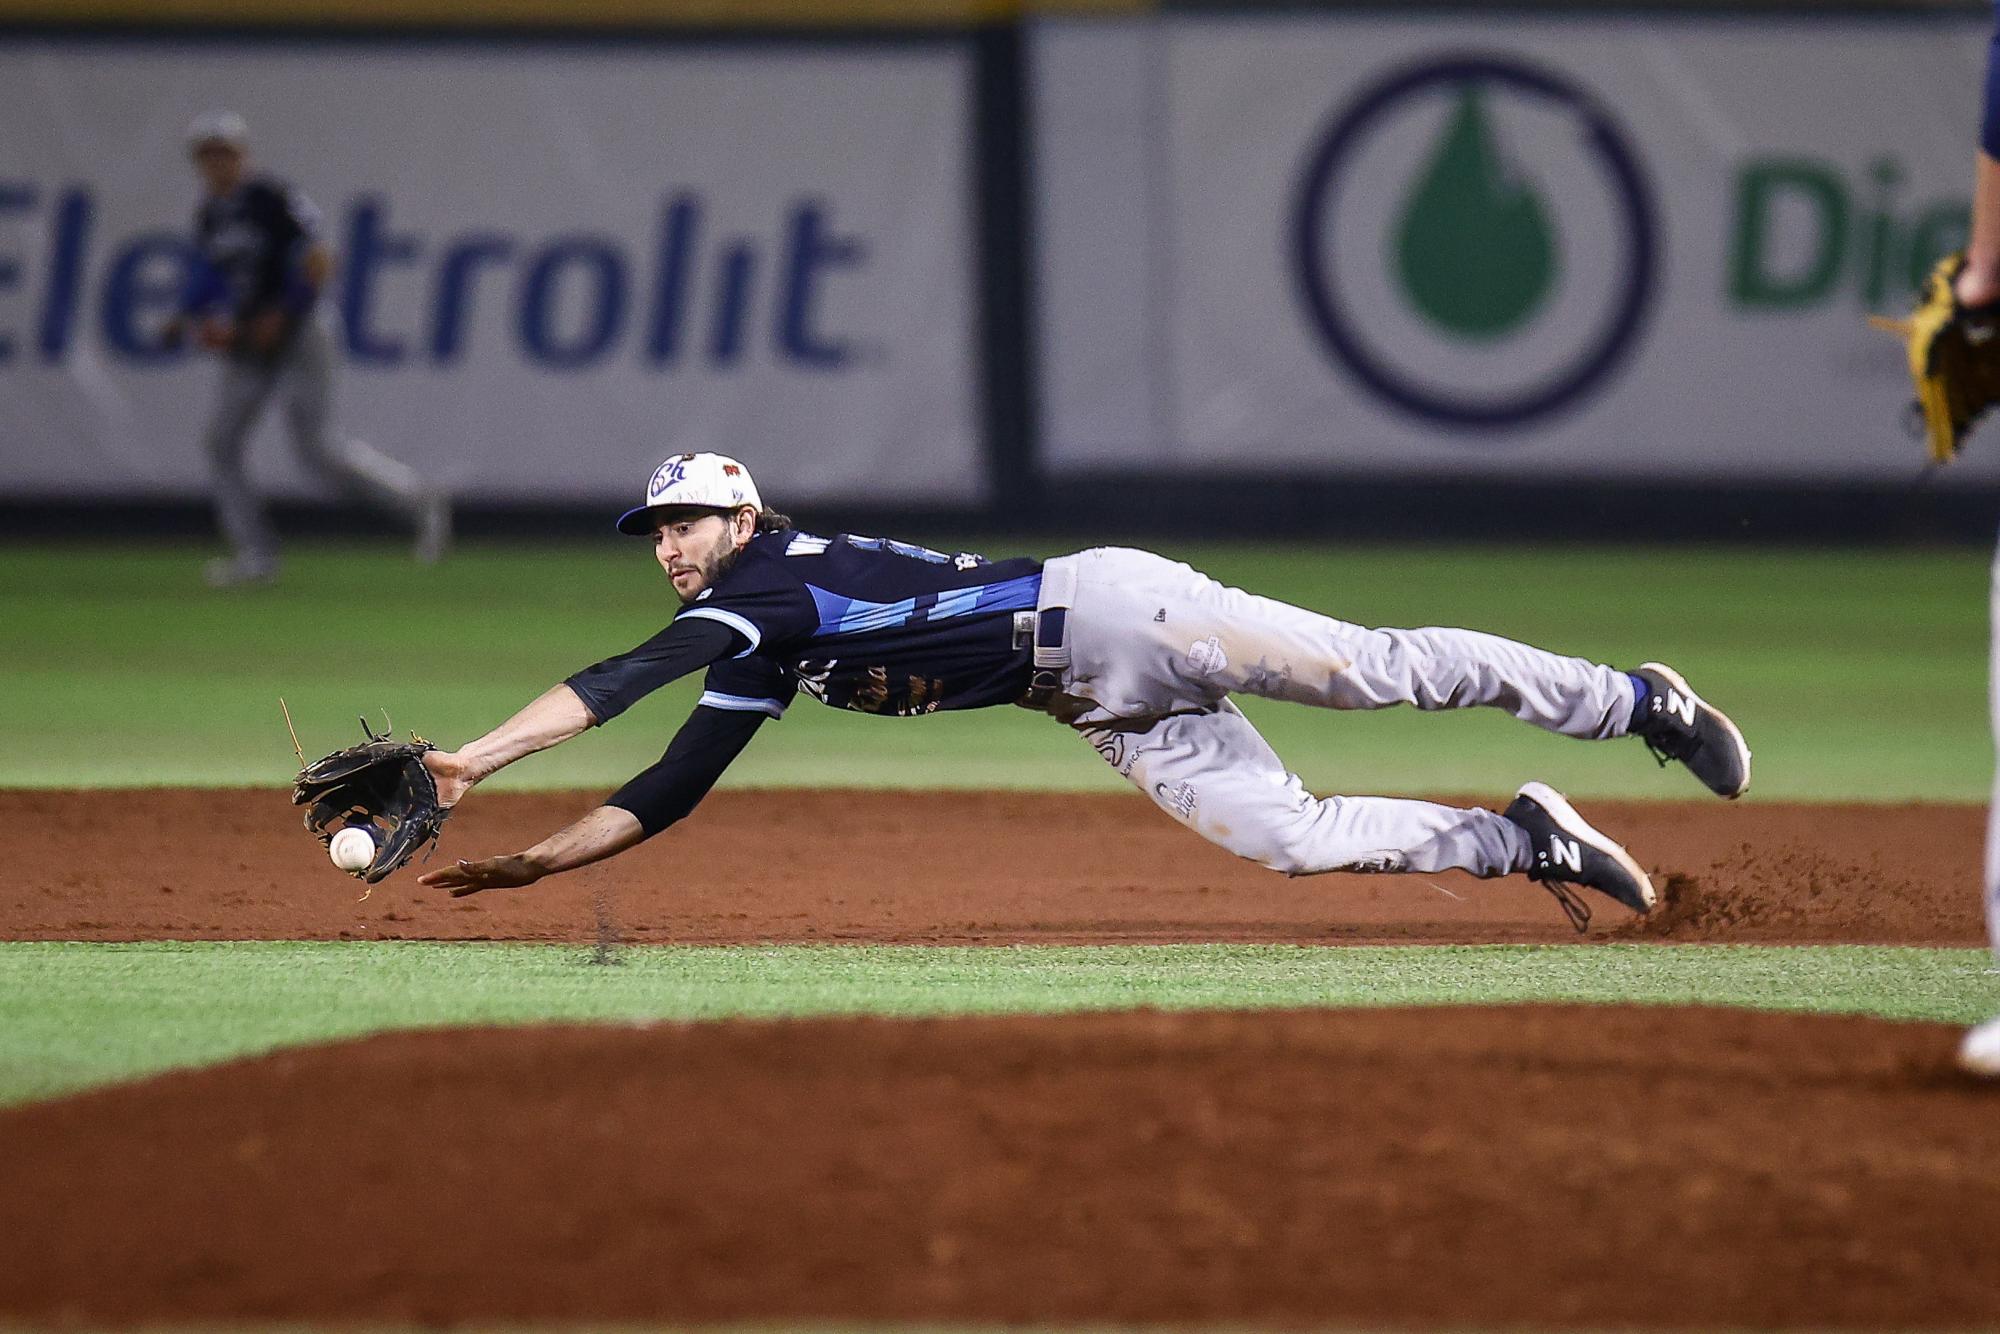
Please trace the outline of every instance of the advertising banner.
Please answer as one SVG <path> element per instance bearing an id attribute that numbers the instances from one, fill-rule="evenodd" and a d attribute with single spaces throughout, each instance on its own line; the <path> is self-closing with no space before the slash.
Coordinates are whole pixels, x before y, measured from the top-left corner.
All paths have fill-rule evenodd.
<path id="1" fill-rule="evenodd" d="M 161 349 L 157 336 L 185 281 L 197 189 L 183 135 L 198 112 L 226 106 L 248 119 L 253 163 L 309 199 L 336 267 L 321 304 L 337 328 L 336 423 L 470 497 L 505 500 L 628 500 L 667 453 L 715 448 L 750 462 L 770 501 L 976 502 L 984 492 L 976 413 L 966 54 L 942 43 L 860 47 L 426 43 L 13 40 L 0 49 L 0 495 L 138 498 L 200 494 L 207 467 L 201 441 L 220 368 L 209 354 Z M 272 419 L 252 449 L 257 471 L 282 493 L 310 487 Z"/>
<path id="2" fill-rule="evenodd" d="M 1357 475 L 1889 481 L 1916 478 L 1922 455 L 1902 425 L 1909 387 L 1898 343 L 1864 324 L 1868 312 L 1902 313 L 1935 257 L 1964 243 L 1989 24 L 1977 19 L 1422 18 L 1321 16 L 1038 24 L 1034 45 L 1045 461 L 1052 470 L 1246 467 Z M 2000 449 L 1974 449 L 1961 474 L 2000 477 Z"/>

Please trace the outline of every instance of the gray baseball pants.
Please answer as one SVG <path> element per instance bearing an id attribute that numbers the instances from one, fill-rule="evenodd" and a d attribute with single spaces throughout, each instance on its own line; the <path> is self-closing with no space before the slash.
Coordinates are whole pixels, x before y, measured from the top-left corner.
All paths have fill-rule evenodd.
<path id="1" fill-rule="evenodd" d="M 1067 606 L 1069 660 L 1052 713 L 1070 723 L 1123 775 L 1177 821 L 1239 855 L 1291 876 L 1341 870 L 1431 872 L 1455 868 L 1490 877 L 1528 868 L 1532 853 L 1525 833 L 1496 812 L 1401 799 L 1311 795 L 1228 697 L 1235 692 L 1338 709 L 1496 707 L 1545 730 L 1589 740 L 1625 736 L 1636 699 L 1630 677 L 1610 667 L 1461 628 L 1369 629 L 1231 588 L 1181 563 L 1139 550 L 1099 547 L 1046 564 L 1040 609 Z"/>
<path id="2" fill-rule="evenodd" d="M 351 496 L 417 523 L 427 499 L 426 483 L 414 470 L 363 442 L 336 434 L 330 426 L 333 336 L 323 316 L 305 322 L 284 354 L 268 365 L 229 360 L 224 362 L 215 407 L 205 438 L 219 528 L 239 560 L 262 564 L 274 560 L 278 544 L 261 500 L 250 484 L 246 463 L 247 446 L 266 404 L 276 395 L 283 400 L 286 423 L 299 458 L 315 473 Z"/>

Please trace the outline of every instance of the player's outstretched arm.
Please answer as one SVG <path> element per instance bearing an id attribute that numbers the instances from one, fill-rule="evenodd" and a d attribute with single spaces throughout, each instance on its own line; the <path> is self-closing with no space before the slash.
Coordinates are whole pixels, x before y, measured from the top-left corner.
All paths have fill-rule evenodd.
<path id="1" fill-rule="evenodd" d="M 525 851 L 476 861 L 461 861 L 418 878 L 421 885 L 449 890 L 455 898 L 488 889 L 528 886 L 549 875 L 608 858 L 660 832 L 693 810 L 766 719 L 764 713 L 700 706 L 695 709 L 659 761 L 638 775 L 588 815 Z"/>
<path id="2" fill-rule="evenodd" d="M 418 877 L 421 885 L 449 890 L 453 897 L 462 897 L 488 889 L 522 887 L 547 876 L 580 867 L 613 855 L 639 843 L 648 835 L 637 817 L 619 807 L 603 806 L 524 852 L 474 861 L 460 860 L 449 866 Z"/>
<path id="3" fill-rule="evenodd" d="M 499 727 L 457 751 L 428 753 L 424 760 L 438 784 L 441 804 L 449 808 L 479 781 L 517 760 L 565 741 L 616 716 L 651 691 L 734 652 L 743 641 L 739 633 L 715 621 L 681 619 L 632 651 L 593 665 L 547 691 Z"/>
<path id="4" fill-rule="evenodd" d="M 455 751 L 429 751 L 423 759 L 438 787 L 440 804 L 451 808 L 473 785 L 515 761 L 575 737 L 598 721 L 569 684 L 559 684 L 543 694 L 494 730 Z"/>

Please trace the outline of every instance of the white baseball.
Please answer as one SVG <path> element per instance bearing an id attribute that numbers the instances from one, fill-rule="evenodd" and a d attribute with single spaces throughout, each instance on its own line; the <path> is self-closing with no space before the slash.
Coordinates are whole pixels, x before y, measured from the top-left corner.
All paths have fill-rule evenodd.
<path id="1" fill-rule="evenodd" d="M 377 849 L 374 839 L 367 829 L 356 826 L 347 826 L 333 835 L 328 846 L 329 856 L 334 865 L 343 871 L 352 873 L 365 870 L 375 858 Z"/>

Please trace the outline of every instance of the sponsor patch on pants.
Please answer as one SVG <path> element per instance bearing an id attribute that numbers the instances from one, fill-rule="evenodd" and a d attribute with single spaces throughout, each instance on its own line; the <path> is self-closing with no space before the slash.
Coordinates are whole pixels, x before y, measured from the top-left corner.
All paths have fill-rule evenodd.
<path id="1" fill-rule="evenodd" d="M 1191 782 L 1184 780 L 1173 787 L 1168 796 L 1171 808 L 1177 816 L 1185 820 L 1193 817 L 1198 805 L 1198 792 L 1196 786 Z"/>
<path id="2" fill-rule="evenodd" d="M 1199 676 L 1209 676 L 1221 672 L 1229 663 L 1218 636 L 1212 635 L 1193 644 L 1188 652 L 1187 660 L 1190 670 Z"/>

